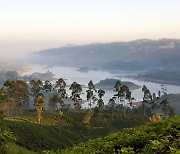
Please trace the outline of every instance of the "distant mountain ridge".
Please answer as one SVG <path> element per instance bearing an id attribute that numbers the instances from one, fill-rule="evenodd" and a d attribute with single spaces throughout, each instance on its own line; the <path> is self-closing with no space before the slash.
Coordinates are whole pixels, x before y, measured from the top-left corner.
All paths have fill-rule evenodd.
<path id="1" fill-rule="evenodd" d="M 136 40 L 128 42 L 123 42 L 101 43 L 96 43 L 85 45 L 64 46 L 64 47 L 50 49 L 37 52 L 33 52 L 33 53 L 29 55 L 29 60 L 34 63 L 44 64 L 59 65 L 68 66 L 83 67 L 85 66 L 95 68 L 113 70 L 136 70 L 159 69 L 175 69 L 180 66 L 180 39 L 164 39 L 156 40 L 143 39 L 139 40 Z"/>

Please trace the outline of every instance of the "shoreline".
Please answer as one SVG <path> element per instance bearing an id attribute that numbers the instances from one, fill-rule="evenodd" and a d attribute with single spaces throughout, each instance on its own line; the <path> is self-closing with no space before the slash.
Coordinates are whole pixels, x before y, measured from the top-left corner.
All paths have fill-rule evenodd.
<path id="1" fill-rule="evenodd" d="M 164 80 L 149 78 L 142 77 L 138 77 L 133 79 L 136 79 L 134 80 L 144 81 L 157 83 L 162 84 L 167 84 L 171 85 L 180 86 L 180 82 L 176 81 L 168 80 Z"/>

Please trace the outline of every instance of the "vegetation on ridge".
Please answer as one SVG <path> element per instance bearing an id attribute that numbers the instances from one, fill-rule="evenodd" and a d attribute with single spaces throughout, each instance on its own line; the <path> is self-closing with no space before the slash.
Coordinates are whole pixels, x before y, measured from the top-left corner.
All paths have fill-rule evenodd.
<path id="1" fill-rule="evenodd" d="M 88 142 L 79 144 L 78 146 L 75 146 L 71 149 L 67 149 L 60 152 L 58 153 L 67 154 L 78 154 L 80 153 L 85 154 L 89 153 L 94 154 L 119 153 L 129 153 L 133 154 L 138 153 L 150 153 L 164 153 L 162 154 L 170 153 L 174 153 L 178 154 L 180 151 L 180 117 L 173 117 L 173 118 L 155 123 L 147 124 L 143 126 L 136 128 L 129 128 L 124 130 L 123 132 L 110 134 L 106 137 L 93 140 L 89 140 Z"/>

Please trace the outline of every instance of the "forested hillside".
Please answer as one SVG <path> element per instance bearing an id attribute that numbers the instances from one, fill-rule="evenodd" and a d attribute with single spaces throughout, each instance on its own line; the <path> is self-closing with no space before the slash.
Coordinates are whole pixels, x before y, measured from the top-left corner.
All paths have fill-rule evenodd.
<path id="1" fill-rule="evenodd" d="M 60 65 L 78 67 L 82 67 L 86 66 L 92 68 L 96 68 L 110 70 L 110 69 L 119 70 L 140 70 L 155 69 L 153 68 L 160 69 L 176 69 L 180 67 L 180 40 L 172 39 L 165 39 L 155 40 L 141 39 L 143 40 L 138 40 L 127 42 L 102 43 L 99 43 L 84 45 L 65 46 L 63 47 L 50 49 L 32 53 L 28 58 L 29 58 L 31 62 L 36 63 L 52 65 Z"/>

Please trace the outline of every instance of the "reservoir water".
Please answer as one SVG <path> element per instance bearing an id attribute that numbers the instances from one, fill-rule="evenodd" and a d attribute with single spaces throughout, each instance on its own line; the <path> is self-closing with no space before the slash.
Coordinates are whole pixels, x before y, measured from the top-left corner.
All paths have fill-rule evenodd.
<path id="1" fill-rule="evenodd" d="M 98 70 L 96 71 L 91 70 L 87 72 L 82 72 L 78 71 L 77 72 L 78 68 L 72 67 L 53 67 L 44 69 L 43 67 L 39 66 L 33 66 L 33 69 L 27 72 L 23 73 L 23 75 L 26 74 L 32 74 L 30 73 L 37 72 L 44 73 L 48 70 L 57 76 L 54 77 L 59 78 L 61 78 L 59 77 L 66 79 L 67 84 L 70 84 L 75 81 L 81 84 L 86 85 L 87 85 L 90 80 L 92 80 L 94 84 L 95 83 L 99 82 L 101 80 L 108 78 L 112 78 L 119 79 L 122 81 L 127 81 L 132 82 L 136 84 L 141 86 L 146 85 L 147 87 L 151 92 L 151 93 L 155 93 L 157 94 L 160 89 L 161 91 L 161 84 L 150 82 L 143 81 L 139 81 L 135 79 L 126 76 L 132 75 L 132 74 L 128 72 L 129 73 L 112 73 L 105 71 Z M 180 86 L 166 84 L 165 86 L 167 89 L 167 93 L 173 93 L 177 94 L 180 93 Z M 142 100 L 143 96 L 143 94 L 141 88 L 132 91 L 132 96 L 138 101 Z M 109 102 L 108 101 L 114 94 L 113 89 L 112 91 L 108 90 L 105 95 L 104 98 L 105 103 Z M 84 98 L 86 97 L 85 94 L 82 96 Z M 84 93 L 85 93 L 85 89 L 84 88 Z M 54 82 L 56 81 L 51 81 Z"/>

